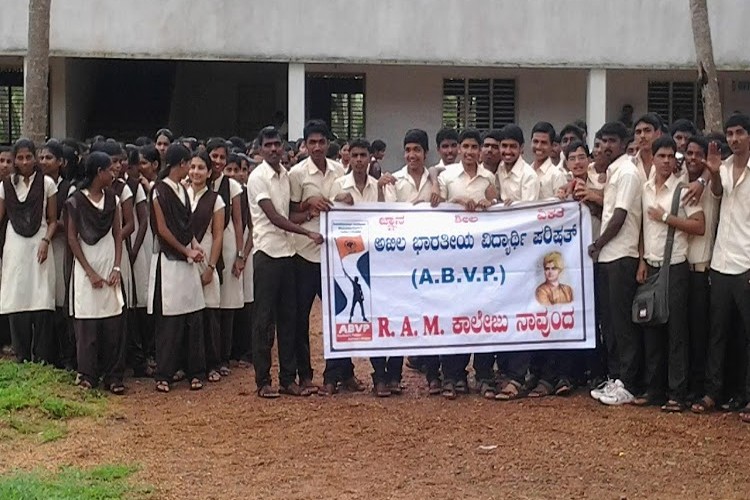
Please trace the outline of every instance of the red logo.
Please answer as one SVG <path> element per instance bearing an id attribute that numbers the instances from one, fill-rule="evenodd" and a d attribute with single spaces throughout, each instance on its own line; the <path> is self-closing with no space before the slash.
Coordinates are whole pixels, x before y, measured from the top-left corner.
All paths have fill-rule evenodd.
<path id="1" fill-rule="evenodd" d="M 372 323 L 342 323 L 336 325 L 336 338 L 337 342 L 351 342 L 372 341 Z"/>

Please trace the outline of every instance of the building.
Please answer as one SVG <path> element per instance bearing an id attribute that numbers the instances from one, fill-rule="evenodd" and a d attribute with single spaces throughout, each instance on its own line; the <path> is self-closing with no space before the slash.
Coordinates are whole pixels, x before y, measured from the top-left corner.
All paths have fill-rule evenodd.
<path id="1" fill-rule="evenodd" d="M 290 138 L 299 137 L 306 118 L 321 117 L 331 122 L 337 134 L 382 138 L 395 150 L 409 127 L 420 127 L 432 135 L 445 123 L 489 129 L 515 120 L 528 133 L 536 120 L 550 120 L 557 128 L 578 117 L 586 119 L 591 130 L 618 116 L 624 104 L 632 105 L 636 115 L 655 110 L 669 121 L 681 117 L 702 120 L 688 0 L 474 0 L 468 3 L 445 0 L 285 0 L 270 3 L 251 0 L 121 0 L 115 1 L 55 0 L 51 12 L 50 135 L 84 138 L 100 133 L 128 140 L 166 125 L 182 136 L 237 135 L 249 137 L 281 111 L 287 116 Z M 715 55 L 725 112 L 750 109 L 750 60 L 743 43 L 750 6 L 746 0 L 709 1 Z M 23 98 L 23 55 L 25 51 L 28 0 L 2 0 L 0 22 L 0 142 L 8 142 L 18 134 L 18 104 Z M 401 156 L 390 152 L 385 161 L 395 168 Z"/>

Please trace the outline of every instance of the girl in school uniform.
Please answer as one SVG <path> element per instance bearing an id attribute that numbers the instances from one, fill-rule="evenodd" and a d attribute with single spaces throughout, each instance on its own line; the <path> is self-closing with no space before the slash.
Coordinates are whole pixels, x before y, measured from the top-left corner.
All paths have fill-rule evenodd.
<path id="1" fill-rule="evenodd" d="M 231 355 L 235 313 L 244 307 L 244 301 L 242 275 L 245 265 L 246 257 L 242 250 L 244 246 L 240 198 L 242 193 L 241 185 L 224 174 L 225 167 L 233 164 L 239 169 L 239 159 L 234 155 L 228 161 L 226 141 L 222 138 L 214 138 L 207 141 L 206 150 L 211 160 L 211 188 L 219 194 L 225 204 L 223 248 L 222 253 L 223 269 L 221 287 L 221 358 L 220 374 L 227 377 L 230 373 L 229 364 Z"/>
<path id="2" fill-rule="evenodd" d="M 86 176 L 76 191 L 66 202 L 67 222 L 67 240 L 74 257 L 69 300 L 70 313 L 73 318 L 76 341 L 79 384 L 85 388 L 96 387 L 101 377 L 105 387 L 114 394 L 124 394 L 123 378 L 125 355 L 125 337 L 123 327 L 123 311 L 124 301 L 121 285 L 122 234 L 119 199 L 110 188 L 114 178 L 114 171 L 110 157 L 102 152 L 94 152 L 87 158 L 85 166 Z"/>
<path id="3" fill-rule="evenodd" d="M 3 248 L 2 271 L 3 285 L 0 289 L 0 314 L 8 314 L 12 343 L 18 361 L 37 361 L 50 362 L 54 360 L 56 348 L 51 326 L 51 316 L 55 306 L 54 283 L 54 252 L 50 245 L 57 226 L 56 184 L 52 179 L 44 175 L 37 163 L 34 143 L 27 139 L 20 139 L 13 145 L 12 154 L 14 160 L 13 173 L 0 184 L 0 221 L 7 215 L 8 221 Z"/>
<path id="4" fill-rule="evenodd" d="M 224 230 L 224 203 L 221 197 L 207 186 L 211 162 L 206 152 L 197 152 L 192 155 L 189 172 L 191 185 L 188 189 L 192 213 L 191 226 L 194 236 L 205 253 L 206 259 L 198 265 L 206 308 L 203 315 L 203 320 L 206 361 L 209 382 L 218 382 L 221 378 L 219 371 L 221 362 L 220 305 L 220 285 L 218 264 L 221 256 Z"/>
<path id="5" fill-rule="evenodd" d="M 66 264 L 65 259 L 69 257 L 67 245 L 67 236 L 64 221 L 64 205 L 72 189 L 69 180 L 65 179 L 62 172 L 65 161 L 62 144 L 52 138 L 39 152 L 38 159 L 43 172 L 55 182 L 57 189 L 57 209 L 58 223 L 52 241 L 55 268 L 54 279 L 55 301 L 55 310 L 52 321 L 52 327 L 58 357 L 55 364 L 60 368 L 73 369 L 75 353 L 71 333 L 68 327 L 68 315 L 64 308 L 67 285 L 65 268 Z"/>
<path id="6" fill-rule="evenodd" d="M 161 157 L 153 144 L 148 144 L 143 146 L 139 150 L 139 164 L 138 171 L 140 175 L 139 180 L 150 204 L 150 195 L 158 173 L 161 167 Z M 155 360 L 154 319 L 152 315 L 146 315 L 141 334 L 144 348 L 148 362 L 150 373 L 154 370 L 156 365 Z M 148 275 L 153 254 L 153 244 L 154 238 L 151 228 L 151 224 L 147 222 L 143 242 L 144 253 L 147 267 L 146 276 L 146 296 L 148 296 Z M 136 279 L 140 279 L 140 270 L 136 266 Z M 147 210 L 147 219 L 150 219 L 150 210 Z"/>
<path id="7" fill-rule="evenodd" d="M 188 192 L 180 183 L 189 172 L 190 152 L 180 144 L 172 144 L 167 150 L 165 156 L 166 165 L 162 169 L 152 191 L 151 202 L 151 224 L 155 239 L 155 249 L 150 270 L 148 312 L 156 315 L 156 390 L 162 392 L 170 392 L 170 381 L 182 364 L 190 380 L 190 389 L 195 390 L 203 388 L 202 377 L 205 372 L 205 353 L 202 316 L 205 305 L 199 268 L 196 264 L 204 261 L 205 255 L 191 230 L 191 210 Z"/>
<path id="8" fill-rule="evenodd" d="M 253 272 L 252 262 L 247 262 L 242 274 L 244 303 L 242 310 L 238 311 L 235 316 L 233 336 L 232 359 L 237 360 L 240 367 L 248 367 L 252 361 L 252 310 L 254 301 Z M 252 227 L 249 209 L 249 201 L 247 193 L 247 183 L 250 171 L 250 160 L 245 154 L 237 154 L 241 161 L 239 171 L 233 173 L 228 164 L 225 170 L 225 175 L 233 174 L 233 178 L 242 185 L 241 203 L 242 225 L 244 233 L 243 238 L 245 242 L 243 252 L 245 256 L 250 255 L 252 250 Z"/>

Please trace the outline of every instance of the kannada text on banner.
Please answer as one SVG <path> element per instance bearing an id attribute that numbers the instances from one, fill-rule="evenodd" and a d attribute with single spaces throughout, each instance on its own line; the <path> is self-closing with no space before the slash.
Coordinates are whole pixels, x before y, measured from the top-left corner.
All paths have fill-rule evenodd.
<path id="1" fill-rule="evenodd" d="M 326 358 L 425 355 L 555 349 L 593 348 L 595 344 L 593 265 L 586 252 L 591 239 L 590 215 L 584 205 L 573 202 L 553 202 L 494 208 L 486 212 L 465 212 L 458 205 L 445 204 L 436 209 L 399 203 L 362 204 L 351 207 L 338 206 L 321 217 L 321 231 L 325 239 L 321 254 L 324 353 Z"/>

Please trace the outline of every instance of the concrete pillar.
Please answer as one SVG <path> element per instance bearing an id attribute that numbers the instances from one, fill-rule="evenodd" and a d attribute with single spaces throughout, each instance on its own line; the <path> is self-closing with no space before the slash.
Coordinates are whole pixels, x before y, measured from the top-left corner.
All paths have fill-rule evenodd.
<path id="1" fill-rule="evenodd" d="M 305 67 L 304 63 L 290 63 L 288 66 L 288 100 L 287 104 L 288 108 L 287 114 L 288 134 L 288 139 L 293 140 L 302 137 L 305 120 Z"/>
<path id="2" fill-rule="evenodd" d="M 588 137 L 589 147 L 593 147 L 594 135 L 606 121 L 607 97 L 607 73 L 606 69 L 591 69 L 588 74 L 587 81 L 586 120 L 588 128 Z"/>
<path id="3" fill-rule="evenodd" d="M 50 88 L 49 86 L 50 97 L 49 116 L 50 122 L 50 136 L 55 138 L 62 139 L 67 138 L 67 104 L 66 100 L 67 89 L 66 60 L 63 58 L 50 58 Z"/>

